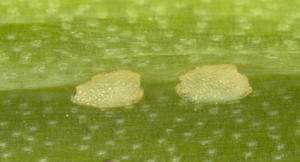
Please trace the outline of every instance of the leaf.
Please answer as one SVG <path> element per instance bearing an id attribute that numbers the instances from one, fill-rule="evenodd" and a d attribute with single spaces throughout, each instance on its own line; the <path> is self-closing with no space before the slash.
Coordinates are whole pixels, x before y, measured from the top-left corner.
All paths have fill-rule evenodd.
<path id="1" fill-rule="evenodd" d="M 299 111 L 300 49 L 300 2 L 291 0 L 251 0 L 242 1 L 220 0 L 172 0 L 45 0 L 0 0 L 0 161 L 159 161 L 297 161 L 300 142 Z M 231 104 L 194 104 L 184 101 L 176 94 L 175 89 L 179 76 L 201 65 L 212 64 L 235 64 L 241 73 L 246 74 L 254 93 L 237 103 Z M 94 108 L 74 105 L 69 101 L 75 86 L 88 80 L 96 74 L 116 70 L 129 70 L 140 74 L 142 86 L 145 92 L 142 100 L 130 109 L 118 108 L 105 111 Z"/>

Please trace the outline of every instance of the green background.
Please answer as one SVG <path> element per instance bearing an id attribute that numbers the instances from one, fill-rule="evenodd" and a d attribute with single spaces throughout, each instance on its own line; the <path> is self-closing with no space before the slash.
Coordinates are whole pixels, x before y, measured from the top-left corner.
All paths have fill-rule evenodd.
<path id="1" fill-rule="evenodd" d="M 300 15 L 300 2 L 291 0 L 247 0 L 243 1 L 223 0 L 171 0 L 43 0 L 0 0 L 0 161 L 36 161 L 40 162 L 47 161 L 125 161 L 251 161 L 300 161 L 300 156 Z M 253 89 L 253 93 L 239 102 L 232 104 L 194 104 L 181 100 L 173 90 L 178 81 L 178 76 L 200 65 L 234 63 L 242 74 L 246 74 Z M 145 96 L 141 101 L 130 108 L 101 109 L 74 105 L 69 100 L 75 86 L 87 80 L 95 74 L 120 69 L 130 70 L 141 74 Z"/>

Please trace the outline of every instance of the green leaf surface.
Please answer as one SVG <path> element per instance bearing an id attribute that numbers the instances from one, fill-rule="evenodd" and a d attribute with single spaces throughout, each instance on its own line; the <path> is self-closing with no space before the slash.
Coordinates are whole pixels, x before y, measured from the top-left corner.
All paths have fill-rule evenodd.
<path id="1" fill-rule="evenodd" d="M 84 0 L 0 0 L 0 161 L 16 162 L 47 161 L 63 162 L 76 161 L 222 161 L 299 161 L 300 139 L 300 20 L 299 1 L 287 0 L 247 0 L 243 1 L 223 0 Z M 209 64 L 235 64 L 240 72 L 247 75 L 254 92 L 251 95 L 234 104 L 194 104 L 184 101 L 176 94 L 175 89 L 179 76 L 196 67 Z M 145 94 L 141 101 L 130 108 L 119 108 L 103 110 L 72 104 L 70 99 L 75 86 L 89 79 L 96 74 L 115 70 L 129 70 L 140 73 Z"/>

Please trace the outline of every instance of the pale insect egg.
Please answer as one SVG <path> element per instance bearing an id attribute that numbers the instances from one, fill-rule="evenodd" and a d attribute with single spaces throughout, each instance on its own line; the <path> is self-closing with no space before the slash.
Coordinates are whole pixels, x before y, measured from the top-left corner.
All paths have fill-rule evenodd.
<path id="1" fill-rule="evenodd" d="M 118 107 L 129 106 L 137 102 L 142 98 L 143 94 L 143 90 L 140 86 L 140 75 L 136 73 L 129 71 L 121 70 L 123 71 L 118 71 L 107 73 L 99 74 L 95 76 L 90 80 L 82 84 L 77 86 L 71 98 L 71 101 L 76 104 L 95 107 L 102 108 L 107 108 Z"/>
<path id="2" fill-rule="evenodd" d="M 190 71 L 183 75 L 179 78 L 181 82 L 176 86 L 176 90 L 177 94 L 187 100 L 197 103 L 209 103 L 230 102 L 238 100 L 243 98 L 252 92 L 252 89 L 249 84 L 246 76 L 238 73 L 237 69 L 235 65 L 231 65 L 208 65 L 196 68 L 195 70 Z"/>

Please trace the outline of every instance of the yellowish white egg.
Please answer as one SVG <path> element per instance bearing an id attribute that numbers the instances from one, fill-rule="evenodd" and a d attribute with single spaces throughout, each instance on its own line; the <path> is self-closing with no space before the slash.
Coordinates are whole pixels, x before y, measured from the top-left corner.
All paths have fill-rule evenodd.
<path id="1" fill-rule="evenodd" d="M 140 75 L 136 73 L 129 71 L 121 70 L 123 71 L 118 71 L 107 73 L 99 74 L 95 76 L 90 80 L 84 83 L 77 86 L 75 91 L 71 98 L 71 101 L 76 104 L 96 107 L 101 108 L 109 108 L 127 106 L 131 105 L 137 102 L 142 98 L 143 94 L 143 90 L 140 86 Z"/>
<path id="2" fill-rule="evenodd" d="M 223 64 L 221 65 L 209 65 L 198 67 L 195 69 L 186 73 L 179 78 L 181 82 L 176 86 L 176 91 L 178 95 L 190 101 L 197 103 L 220 103 L 234 101 L 238 100 L 245 97 L 253 91 L 248 81 L 248 78 L 244 75 L 239 73 L 235 65 L 227 64 Z"/>

